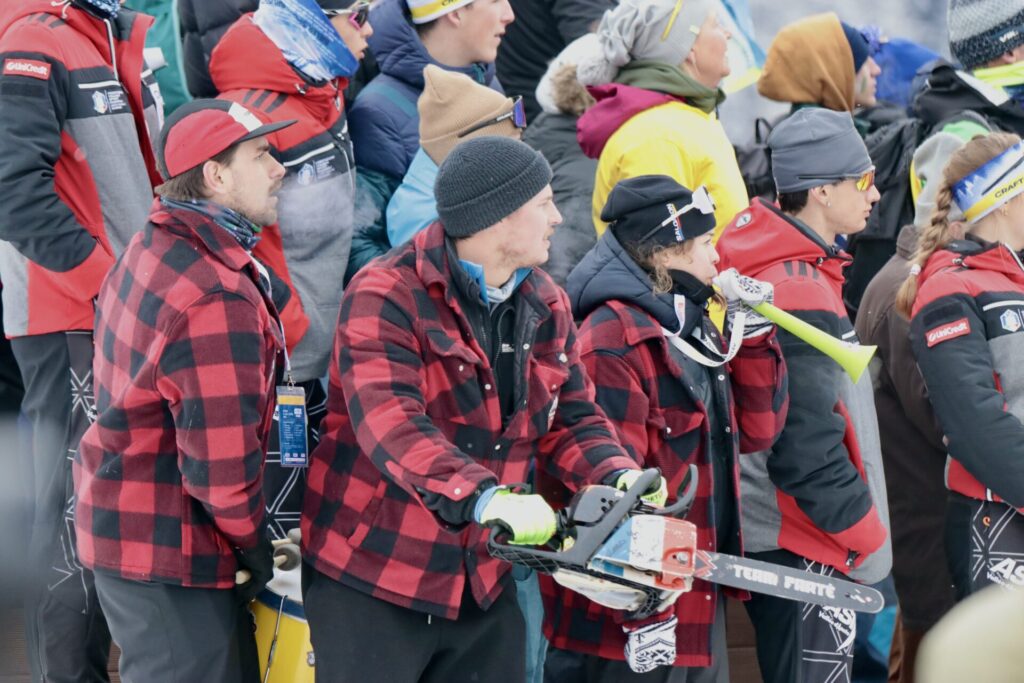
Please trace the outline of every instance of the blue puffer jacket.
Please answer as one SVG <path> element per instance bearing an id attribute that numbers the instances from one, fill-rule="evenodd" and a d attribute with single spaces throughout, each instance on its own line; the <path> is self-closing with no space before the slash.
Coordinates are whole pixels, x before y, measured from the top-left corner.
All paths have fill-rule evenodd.
<path id="1" fill-rule="evenodd" d="M 369 15 L 374 31 L 368 43 L 378 62 L 380 73 L 359 94 L 349 113 L 349 130 L 354 144 L 357 167 L 385 174 L 401 182 L 419 146 L 417 101 L 424 87 L 423 69 L 429 64 L 464 74 L 503 93 L 497 81 L 494 64 L 475 64 L 469 67 L 453 69 L 433 60 L 420 40 L 413 26 L 403 12 L 403 0 L 385 0 Z"/>

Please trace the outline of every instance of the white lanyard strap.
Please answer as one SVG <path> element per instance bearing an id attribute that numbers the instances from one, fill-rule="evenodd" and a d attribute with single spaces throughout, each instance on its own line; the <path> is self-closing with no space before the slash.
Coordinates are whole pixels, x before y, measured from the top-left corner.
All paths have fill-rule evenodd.
<path id="1" fill-rule="evenodd" d="M 734 358 L 742 344 L 746 314 L 742 306 L 733 319 L 729 348 L 724 356 L 716 349 L 712 348 L 702 340 L 704 347 L 718 355 L 722 360 L 713 360 L 705 356 L 677 334 L 663 328 L 663 333 L 674 347 L 692 360 L 707 367 L 719 367 L 727 363 Z"/>
<path id="2" fill-rule="evenodd" d="M 285 368 L 285 379 L 290 384 L 294 384 L 291 375 L 291 368 L 283 322 L 280 317 L 280 312 L 278 312 L 278 323 L 280 328 L 282 341 L 282 351 Z M 270 299 L 272 286 L 269 274 L 266 268 L 250 253 L 250 258 L 257 270 L 267 290 L 267 297 Z"/>

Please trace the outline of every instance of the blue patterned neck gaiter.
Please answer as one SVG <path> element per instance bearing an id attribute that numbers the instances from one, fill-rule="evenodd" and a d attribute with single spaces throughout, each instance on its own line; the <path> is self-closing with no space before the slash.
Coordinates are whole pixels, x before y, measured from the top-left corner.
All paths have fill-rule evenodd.
<path id="1" fill-rule="evenodd" d="M 169 208 L 189 210 L 202 214 L 230 233 L 243 248 L 250 252 L 259 243 L 262 228 L 235 211 L 229 208 L 216 203 L 204 200 L 178 201 L 162 197 L 161 202 Z"/>
<path id="2" fill-rule="evenodd" d="M 114 19 L 120 10 L 121 4 L 119 0 L 71 0 L 71 4 L 101 19 Z"/>
<path id="3" fill-rule="evenodd" d="M 358 66 L 358 61 L 346 45 L 323 11 L 314 0 L 262 0 L 252 19 L 281 51 L 290 64 L 313 82 L 331 81 L 336 78 L 352 76 Z"/>

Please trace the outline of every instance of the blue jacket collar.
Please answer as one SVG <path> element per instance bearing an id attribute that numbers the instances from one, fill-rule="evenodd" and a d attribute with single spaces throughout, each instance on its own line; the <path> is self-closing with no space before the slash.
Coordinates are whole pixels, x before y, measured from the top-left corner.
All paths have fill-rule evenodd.
<path id="1" fill-rule="evenodd" d="M 638 266 L 618 242 L 611 230 L 606 230 L 594 248 L 588 252 L 568 277 L 566 287 L 576 319 L 583 319 L 593 310 L 607 301 L 615 299 L 637 306 L 652 316 L 665 328 L 676 331 L 679 326 L 672 294 L 654 294 L 652 283 L 644 270 Z"/>
<path id="2" fill-rule="evenodd" d="M 454 68 L 439 63 L 430 56 L 410 21 L 406 18 L 402 5 L 405 0 L 385 0 L 371 12 L 370 20 L 375 32 L 367 41 L 378 63 L 381 72 L 406 83 L 418 91 L 424 88 L 423 69 L 430 63 L 448 70 L 463 73 L 484 85 L 490 85 L 495 77 L 495 65 L 479 63 L 463 68 Z"/>

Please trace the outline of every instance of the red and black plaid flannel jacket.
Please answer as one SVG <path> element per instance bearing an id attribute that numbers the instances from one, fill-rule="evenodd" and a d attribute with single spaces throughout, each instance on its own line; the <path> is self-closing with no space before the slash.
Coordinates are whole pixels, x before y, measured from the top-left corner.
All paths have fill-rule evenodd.
<path id="1" fill-rule="evenodd" d="M 157 199 L 149 223 L 131 242 L 106 279 L 98 296 L 94 369 L 98 419 L 84 435 L 74 465 L 79 556 L 86 567 L 112 571 L 123 577 L 201 587 L 231 588 L 237 564 L 232 548 L 254 548 L 263 524 L 262 472 L 267 435 L 272 419 L 276 356 L 284 346 L 276 311 L 260 285 L 258 271 L 249 255 L 228 232 L 197 212 L 166 209 Z"/>
<path id="2" fill-rule="evenodd" d="M 304 558 L 322 573 L 349 586 L 398 605 L 452 619 L 457 618 L 467 576 L 476 602 L 486 610 L 501 592 L 509 566 L 487 555 L 485 528 L 471 523 L 458 530 L 447 526 L 421 502 L 420 490 L 462 501 L 488 478 L 505 484 L 525 481 L 531 461 L 571 487 L 597 482 L 616 470 L 637 467 L 615 438 L 614 429 L 594 402 L 594 388 L 579 361 L 577 335 L 566 294 L 536 268 L 516 290 L 517 408 L 504 431 L 493 371 L 453 293 L 442 226 L 437 222 L 408 243 L 354 277 L 343 298 L 321 442 L 312 455 L 301 525 Z"/>
<path id="3" fill-rule="evenodd" d="M 687 519 L 698 527 L 698 547 L 716 551 L 716 532 L 712 518 L 713 467 L 706 453 L 711 431 L 706 408 L 671 356 L 660 323 L 640 308 L 613 299 L 593 310 L 580 327 L 581 359 L 596 386 L 598 403 L 616 426 L 623 443 L 640 455 L 643 467 L 659 467 L 667 481 L 671 501 L 690 463 L 698 465 L 698 493 Z M 774 332 L 744 344 L 727 369 L 731 391 L 729 428 L 734 438 L 733 490 L 739 491 L 738 453 L 768 448 L 782 430 L 787 405 L 786 370 Z M 553 647 L 592 654 L 608 659 L 623 660 L 626 637 L 622 629 L 621 612 L 612 611 L 554 583 L 547 575 L 541 577 L 545 609 L 545 634 Z M 716 609 L 716 590 L 711 584 L 695 578 L 692 590 L 679 598 L 674 609 L 678 619 L 676 666 L 704 667 L 711 665 L 710 636 Z M 733 518 L 739 522 L 738 499 Z"/>

